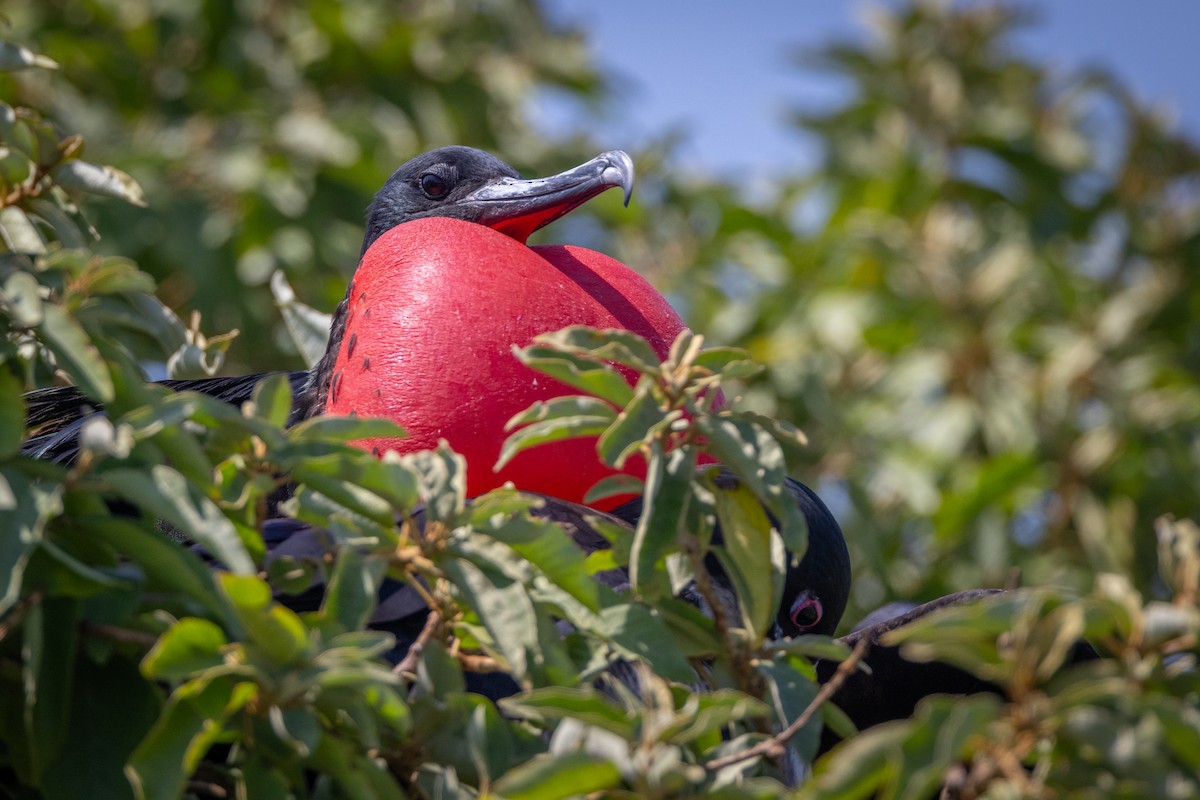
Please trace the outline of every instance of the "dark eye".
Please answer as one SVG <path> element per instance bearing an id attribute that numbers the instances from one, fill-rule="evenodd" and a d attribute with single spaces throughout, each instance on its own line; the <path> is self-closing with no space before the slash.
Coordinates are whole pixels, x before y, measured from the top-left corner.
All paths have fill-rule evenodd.
<path id="1" fill-rule="evenodd" d="M 449 193 L 450 187 L 446 180 L 434 173 L 426 173 L 420 177 L 419 184 L 422 191 L 428 198 L 435 200 L 443 199 Z"/>
<path id="2" fill-rule="evenodd" d="M 815 627 L 821 620 L 823 613 L 822 605 L 817 598 L 802 594 L 793 605 L 790 612 L 790 618 L 797 628 L 803 631 Z"/>

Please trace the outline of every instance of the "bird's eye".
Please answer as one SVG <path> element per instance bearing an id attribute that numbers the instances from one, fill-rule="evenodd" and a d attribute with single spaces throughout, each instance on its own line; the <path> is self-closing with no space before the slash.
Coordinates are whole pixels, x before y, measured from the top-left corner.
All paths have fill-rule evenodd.
<path id="1" fill-rule="evenodd" d="M 450 187 L 447 181 L 439 175 L 432 173 L 426 173 L 420 177 L 419 184 L 422 191 L 428 198 L 435 200 L 444 199 L 449 192 Z"/>
<path id="2" fill-rule="evenodd" d="M 815 627 L 821 620 L 823 613 L 823 609 L 819 600 L 813 597 L 803 596 L 792 606 L 790 617 L 793 623 L 802 631 Z"/>

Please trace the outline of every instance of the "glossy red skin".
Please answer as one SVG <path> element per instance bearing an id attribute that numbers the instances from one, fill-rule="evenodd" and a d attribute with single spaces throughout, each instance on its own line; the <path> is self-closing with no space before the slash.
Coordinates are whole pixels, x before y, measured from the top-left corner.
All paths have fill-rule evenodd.
<path id="1" fill-rule="evenodd" d="M 662 358 L 684 324 L 662 295 L 632 269 L 601 253 L 573 246 L 527 246 L 488 227 L 447 218 L 428 218 L 399 225 L 376 241 L 362 259 L 352 284 L 347 327 L 338 356 L 326 413 L 389 417 L 405 427 L 409 438 L 362 441 L 364 447 L 410 452 L 436 447 L 440 438 L 468 459 L 467 496 L 476 496 L 510 481 L 517 487 L 580 503 L 589 488 L 612 472 L 596 456 L 594 437 L 547 444 L 522 453 L 498 472 L 492 470 L 506 436 L 505 422 L 534 402 L 578 391 L 522 365 L 512 353 L 512 345 L 527 345 L 536 335 L 576 324 L 630 329 L 648 339 Z M 644 463 L 629 463 L 625 472 L 644 478 Z M 596 504 L 609 509 L 618 499 Z"/>

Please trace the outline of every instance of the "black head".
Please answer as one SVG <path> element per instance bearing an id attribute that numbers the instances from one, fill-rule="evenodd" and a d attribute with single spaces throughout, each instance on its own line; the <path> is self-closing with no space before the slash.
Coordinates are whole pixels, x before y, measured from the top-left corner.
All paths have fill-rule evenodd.
<path id="1" fill-rule="evenodd" d="M 380 236 L 393 227 L 410 220 L 434 216 L 451 217 L 492 227 L 522 242 L 535 230 L 560 217 L 611 186 L 624 188 L 626 203 L 631 195 L 634 171 L 631 159 L 623 151 L 610 151 L 568 171 L 546 178 L 525 180 L 509 165 L 482 150 L 461 146 L 450 146 L 431 151 L 414 158 L 397 169 L 376 196 L 369 211 L 363 253 Z"/>
<path id="2" fill-rule="evenodd" d="M 806 522 L 808 530 L 808 548 L 802 559 L 797 559 L 790 554 L 783 594 L 775 622 L 773 637 L 780 638 L 806 634 L 832 635 L 841 619 L 848 601 L 851 577 L 849 556 L 840 527 L 823 502 L 806 486 L 789 478 L 786 483 Z M 716 557 L 711 552 L 706 558 L 706 565 L 713 580 L 714 588 L 727 595 L 731 604 L 736 602 L 732 582 Z M 637 498 L 610 512 L 635 526 L 643 510 L 643 499 Z M 714 478 L 718 486 L 732 489 L 738 479 L 729 470 L 722 468 Z M 721 543 L 723 536 L 718 525 L 713 535 L 714 542 Z"/>
<path id="3" fill-rule="evenodd" d="M 776 637 L 788 637 L 804 634 L 833 635 L 848 603 L 851 578 L 850 560 L 843 535 L 839 525 L 820 498 L 805 485 L 789 479 L 788 487 L 806 521 L 808 530 L 808 548 L 803 558 L 789 564 L 782 602 L 776 618 Z"/>

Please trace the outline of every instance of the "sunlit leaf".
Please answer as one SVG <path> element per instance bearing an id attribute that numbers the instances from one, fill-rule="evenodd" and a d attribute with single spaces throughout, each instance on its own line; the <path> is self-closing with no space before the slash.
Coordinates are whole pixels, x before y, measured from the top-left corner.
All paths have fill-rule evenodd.
<path id="1" fill-rule="evenodd" d="M 95 164 L 78 160 L 72 160 L 64 163 L 53 171 L 53 176 L 61 187 L 124 200 L 136 206 L 146 206 L 144 193 L 139 184 L 128 174 L 114 167 Z"/>

